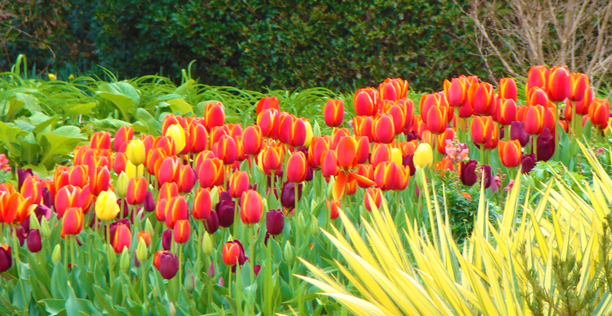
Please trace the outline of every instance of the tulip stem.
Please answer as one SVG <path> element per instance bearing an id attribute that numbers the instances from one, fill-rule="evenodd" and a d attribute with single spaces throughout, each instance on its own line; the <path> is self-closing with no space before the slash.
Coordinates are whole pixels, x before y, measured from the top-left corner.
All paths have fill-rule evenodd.
<path id="1" fill-rule="evenodd" d="M 485 159 L 485 151 L 484 144 L 479 145 L 481 146 L 480 151 L 480 162 L 483 166 L 484 165 L 486 164 Z"/>
<path id="2" fill-rule="evenodd" d="M 179 280 L 178 278 L 179 285 L 181 288 L 183 284 L 182 275 L 182 270 L 183 270 L 181 266 L 182 264 L 182 254 L 183 256 L 182 244 L 178 244 L 177 242 L 179 257 L 179 263 L 178 274 Z"/>
<path id="3" fill-rule="evenodd" d="M 142 278 L 141 283 L 142 281 L 143 299 L 143 306 L 146 310 L 147 301 L 146 288 L 146 284 L 147 280 L 146 279 L 145 262 L 142 262 L 141 264 L 142 274 Z"/>
<path id="4" fill-rule="evenodd" d="M 238 239 L 238 227 L 240 220 L 240 215 L 238 206 L 239 202 L 239 199 L 235 199 L 234 212 L 233 234 L 235 239 Z"/>
<path id="5" fill-rule="evenodd" d="M 254 233 L 254 225 L 249 225 L 249 235 L 251 236 L 250 241 L 251 239 L 250 248 L 250 259 L 249 259 L 251 262 L 250 267 L 251 265 L 250 270 L 251 282 L 254 282 L 255 280 L 254 268 L 255 264 L 255 247 L 257 239 Z"/>
<path id="6" fill-rule="evenodd" d="M 70 237 L 71 248 L 73 248 L 68 252 L 70 252 L 72 265 L 73 265 L 73 270 L 76 265 L 76 259 L 75 261 L 76 254 L 75 256 L 76 250 L 76 235 L 75 237 L 74 235 Z"/>
<path id="7" fill-rule="evenodd" d="M 198 245 L 199 245 L 197 253 L 197 258 L 198 262 L 201 262 L 201 256 L 203 244 L 204 230 L 204 226 L 203 221 L 197 221 L 199 222 L 198 227 L 199 225 L 199 235 L 198 233 L 199 240 Z"/>
<path id="8" fill-rule="evenodd" d="M 299 203 L 298 198 L 298 183 L 294 183 L 294 216 L 297 216 L 298 214 L 298 207 Z"/>
<path id="9" fill-rule="evenodd" d="M 232 281 L 232 269 L 231 266 L 228 270 L 228 275 L 229 273 L 228 280 L 228 295 L 231 299 L 232 297 L 231 283 Z"/>
<path id="10" fill-rule="evenodd" d="M 275 190 L 274 191 L 275 181 L 275 170 L 272 170 L 271 173 L 271 185 L 270 187 L 272 195 L 274 196 Z"/>
<path id="11" fill-rule="evenodd" d="M 536 160 L 537 162 L 537 135 L 532 135 L 532 151 L 535 155 Z"/>
<path id="12" fill-rule="evenodd" d="M 16 269 L 17 278 L 19 279 L 22 291 L 24 304 L 24 315 L 28 315 L 28 301 L 26 297 L 23 281 L 20 276 L 20 269 L 19 248 L 19 244 L 17 236 L 17 232 L 15 227 L 13 227 L 13 239 L 15 251 Z"/>

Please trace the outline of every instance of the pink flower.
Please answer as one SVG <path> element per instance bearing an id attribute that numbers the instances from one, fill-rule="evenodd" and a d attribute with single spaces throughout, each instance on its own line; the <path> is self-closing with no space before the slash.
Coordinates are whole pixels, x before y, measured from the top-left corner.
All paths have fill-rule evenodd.
<path id="1" fill-rule="evenodd" d="M 509 184 L 504 188 L 504 192 L 508 193 L 513 187 L 515 181 L 512 179 L 510 179 Z"/>

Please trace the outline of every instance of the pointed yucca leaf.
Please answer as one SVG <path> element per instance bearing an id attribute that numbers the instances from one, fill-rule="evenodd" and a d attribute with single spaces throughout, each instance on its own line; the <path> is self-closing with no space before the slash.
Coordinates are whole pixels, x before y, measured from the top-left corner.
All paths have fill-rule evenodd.
<path id="1" fill-rule="evenodd" d="M 425 202 L 429 216 L 430 226 L 433 242 L 436 250 L 440 252 L 440 248 L 438 234 L 436 230 L 436 227 L 434 223 L 434 217 L 431 203 L 431 199 L 429 191 L 429 187 L 426 180 L 424 172 L 419 172 L 422 180 L 423 186 L 423 190 L 425 194 Z"/>
<path id="2" fill-rule="evenodd" d="M 516 220 L 516 213 L 518 206 L 518 199 L 520 190 L 521 182 L 521 174 L 520 169 L 514 180 L 515 181 L 512 188 L 507 196 L 503 214 L 502 225 L 505 231 L 509 233 L 511 232 L 515 224 Z"/>

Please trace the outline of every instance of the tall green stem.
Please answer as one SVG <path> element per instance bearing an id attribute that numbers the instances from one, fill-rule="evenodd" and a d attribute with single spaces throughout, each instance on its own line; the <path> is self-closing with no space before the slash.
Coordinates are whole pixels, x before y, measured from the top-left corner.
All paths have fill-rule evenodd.
<path id="1" fill-rule="evenodd" d="M 249 259 L 251 263 L 250 266 L 250 270 L 251 282 L 255 282 L 254 265 L 255 267 L 255 247 L 257 239 L 254 233 L 254 225 L 249 225 L 250 245 L 250 259 Z"/>
<path id="2" fill-rule="evenodd" d="M 17 232 L 16 227 L 13 227 L 13 240 L 15 252 L 16 270 L 17 277 L 19 280 L 22 291 L 24 307 L 24 315 L 28 315 L 28 301 L 25 292 L 25 288 L 23 282 L 23 281 L 20 276 L 20 267 L 19 248 L 19 244 L 17 236 Z"/>

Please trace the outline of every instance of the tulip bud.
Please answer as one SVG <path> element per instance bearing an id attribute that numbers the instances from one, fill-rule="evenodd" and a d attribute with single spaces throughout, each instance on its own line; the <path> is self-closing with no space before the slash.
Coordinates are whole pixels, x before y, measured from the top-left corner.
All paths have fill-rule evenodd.
<path id="1" fill-rule="evenodd" d="M 211 261 L 211 263 L 208 269 L 207 274 L 210 278 L 213 278 L 215 274 L 215 271 L 214 262 Z"/>
<path id="2" fill-rule="evenodd" d="M 313 215 L 311 215 L 311 220 L 310 225 L 311 233 L 312 235 L 316 235 L 319 231 L 319 226 L 317 218 Z"/>
<path id="3" fill-rule="evenodd" d="M 62 257 L 61 248 L 60 244 L 57 244 L 54 248 L 52 255 L 52 261 L 55 265 L 56 264 L 61 261 Z"/>
<path id="4" fill-rule="evenodd" d="M 108 261 L 110 269 L 113 269 L 116 265 L 117 260 L 115 252 L 112 246 L 107 244 L 107 248 L 106 249 Z"/>
<path id="5" fill-rule="evenodd" d="M 27 246 L 30 252 L 35 253 L 40 251 L 42 247 L 41 236 L 39 229 L 31 229 L 29 233 L 28 232 L 27 242 Z"/>
<path id="6" fill-rule="evenodd" d="M 321 135 L 321 130 L 319 125 L 317 121 L 314 122 L 313 131 L 313 136 L 316 137 L 320 137 Z"/>
<path id="7" fill-rule="evenodd" d="M 190 270 L 185 276 L 184 285 L 185 289 L 188 293 L 192 293 L 194 289 L 195 285 L 195 281 L 193 273 Z"/>
<path id="8" fill-rule="evenodd" d="M 335 177 L 331 177 L 329 183 L 328 181 L 327 194 L 327 198 L 329 199 L 333 199 L 333 195 L 335 182 Z"/>
<path id="9" fill-rule="evenodd" d="M 145 231 L 149 233 L 150 236 L 153 236 L 154 234 L 153 226 L 152 225 L 149 219 L 147 218 L 145 221 Z"/>
<path id="10" fill-rule="evenodd" d="M 33 214 L 30 216 L 29 227 L 31 229 L 40 229 L 40 225 L 38 219 L 36 218 L 38 217 Z"/>
<path id="11" fill-rule="evenodd" d="M 137 258 L 139 262 L 144 263 L 148 258 L 148 251 L 146 243 L 144 239 L 140 239 L 138 243 L 136 254 Z"/>
<path id="12" fill-rule="evenodd" d="M 146 212 L 151 212 L 155 210 L 155 202 L 153 197 L 153 193 L 151 191 L 147 191 L 145 194 L 145 198 L 143 204 L 144 208 Z"/>
<path id="13" fill-rule="evenodd" d="M 118 178 L 117 181 L 115 188 L 115 192 L 117 196 L 121 199 L 124 199 L 126 196 L 128 188 L 129 180 L 128 176 L 125 172 L 121 172 L 121 173 Z"/>
<path id="14" fill-rule="evenodd" d="M 295 257 L 294 258 L 293 248 L 289 242 L 290 241 L 286 241 L 283 251 L 283 257 L 286 263 L 290 266 L 293 264 Z"/>
<path id="15" fill-rule="evenodd" d="M 210 236 L 208 233 L 204 233 L 204 235 L 202 239 L 202 249 L 204 254 L 206 255 L 210 255 L 213 253 L 214 249 L 214 248 L 211 237 Z"/>
<path id="16" fill-rule="evenodd" d="M 12 261 L 11 247 L 5 244 L 0 244 L 0 273 L 4 272 L 11 268 L 12 264 L 13 259 Z"/>
<path id="17" fill-rule="evenodd" d="M 169 308 L 169 313 L 171 316 L 175 316 L 176 312 L 176 309 L 173 303 L 171 302 L 170 301 Z"/>
<path id="18" fill-rule="evenodd" d="M 162 234 L 162 246 L 164 250 L 168 250 L 168 252 L 171 248 L 173 235 L 173 231 L 170 229 L 166 229 Z"/>
<path id="19" fill-rule="evenodd" d="M 51 233 L 48 222 L 44 216 L 43 216 L 41 220 L 41 229 L 40 227 L 41 236 L 46 239 L 48 239 L 49 238 Z"/>
<path id="20" fill-rule="evenodd" d="M 124 248 L 120 258 L 120 266 L 121 270 L 125 273 L 127 273 L 130 267 L 130 262 L 129 253 L 127 248 L 128 247 Z"/>
<path id="21" fill-rule="evenodd" d="M 282 233 L 284 227 L 285 221 L 283 212 L 279 210 L 271 209 L 266 214 L 266 227 L 269 234 L 274 236 Z"/>
<path id="22" fill-rule="evenodd" d="M 103 191 L 102 193 L 101 191 L 95 204 L 95 211 L 98 218 L 102 220 L 109 221 L 116 218 L 120 210 L 119 206 L 117 203 L 117 198 L 114 192 L 110 191 Z"/>

